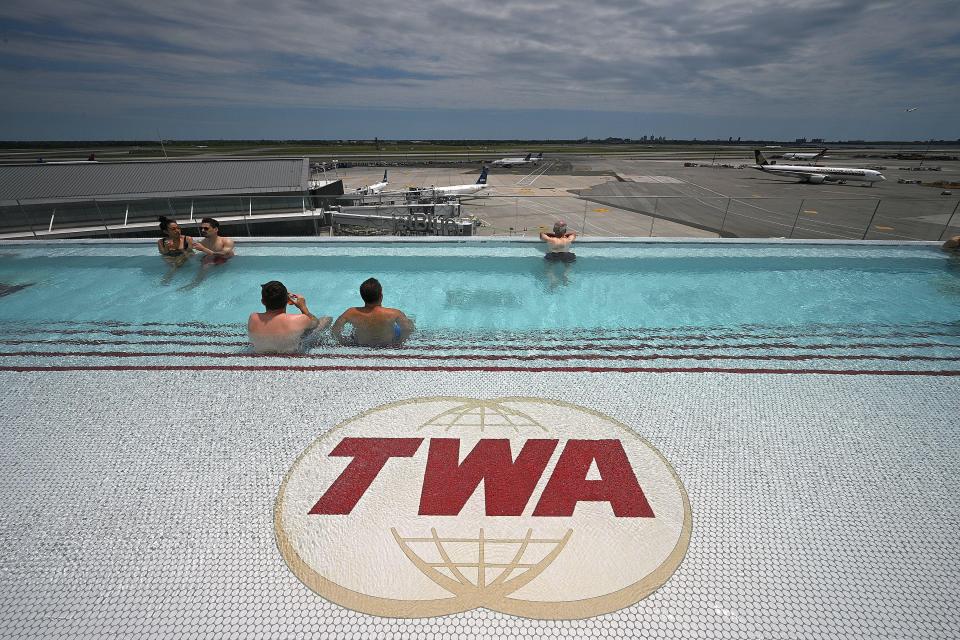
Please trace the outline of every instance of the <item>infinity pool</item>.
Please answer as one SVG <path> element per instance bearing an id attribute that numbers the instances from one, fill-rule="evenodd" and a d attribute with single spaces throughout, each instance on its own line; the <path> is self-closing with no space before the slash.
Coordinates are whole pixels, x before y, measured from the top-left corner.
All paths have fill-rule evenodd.
<path id="1" fill-rule="evenodd" d="M 540 247 L 532 243 L 336 243 L 243 242 L 231 263 L 201 271 L 197 257 L 165 280 L 168 269 L 151 244 L 65 244 L 9 245 L 0 248 L 0 283 L 29 286 L 4 297 L 0 320 L 241 323 L 259 304 L 259 284 L 275 278 L 306 297 L 317 315 L 334 315 L 360 302 L 357 286 L 367 277 L 376 276 L 384 286 L 386 305 L 399 307 L 415 318 L 420 328 L 451 331 L 500 330 L 653 328 L 761 325 L 952 323 L 960 322 L 960 262 L 929 246 L 583 243 L 576 248 L 580 259 L 570 267 L 544 263 Z"/>
<path id="2" fill-rule="evenodd" d="M 960 498 L 960 416 L 955 410 L 960 374 L 960 265 L 930 244 L 903 245 L 718 242 L 578 242 L 576 264 L 548 268 L 536 243 L 474 240 L 462 242 L 239 242 L 237 259 L 203 273 L 196 261 L 169 275 L 152 242 L 0 243 L 0 478 L 4 491 L 0 636 L 17 638 L 210 637 L 506 637 L 821 638 L 947 638 L 956 636 Z M 319 596 L 287 569 L 274 522 L 282 482 L 310 444 L 360 416 L 386 415 L 384 429 L 418 439 L 427 425 L 452 426 L 449 411 L 423 422 L 419 402 L 453 401 L 489 408 L 515 402 L 580 406 L 582 415 L 607 416 L 657 449 L 686 487 L 693 525 L 687 553 L 669 580 L 649 596 L 610 614 L 579 620 L 531 620 L 482 608 L 436 617 L 405 619 L 367 615 Z M 304 353 L 287 356 L 253 354 L 248 347 L 244 319 L 259 306 L 259 283 L 278 278 L 307 297 L 314 312 L 331 315 L 359 302 L 358 283 L 372 275 L 384 282 L 387 303 L 415 316 L 419 331 L 399 349 L 344 347 L 324 337 Z M 387 487 L 412 510 L 368 525 L 400 528 L 417 518 L 424 474 L 380 477 L 368 496 Z M 591 517 L 574 531 L 599 551 L 598 572 L 627 557 L 604 517 Z M 585 418 L 557 412 L 548 429 L 562 426 L 586 443 Z M 507 438 L 556 438 L 567 431 L 524 431 L 531 423 L 512 423 Z M 474 521 L 484 551 L 505 515 Z M 334 557 L 348 572 L 370 548 L 359 543 Z M 449 438 L 501 438 L 484 416 L 478 433 L 439 432 Z M 475 540 L 444 521 L 432 538 Z M 634 465 L 645 491 L 650 467 Z M 355 513 L 376 513 L 380 503 L 361 504 Z M 543 580 L 586 581 L 545 572 Z"/>

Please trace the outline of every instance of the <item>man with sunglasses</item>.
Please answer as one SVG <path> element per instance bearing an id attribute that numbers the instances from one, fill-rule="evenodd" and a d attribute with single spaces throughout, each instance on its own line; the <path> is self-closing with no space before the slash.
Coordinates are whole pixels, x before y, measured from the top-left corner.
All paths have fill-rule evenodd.
<path id="1" fill-rule="evenodd" d="M 214 264 L 222 264 L 235 255 L 234 250 L 235 243 L 232 239 L 219 237 L 219 222 L 212 218 L 202 218 L 199 229 L 202 239 L 199 243 L 194 243 L 194 247 L 205 254 L 204 261 Z"/>

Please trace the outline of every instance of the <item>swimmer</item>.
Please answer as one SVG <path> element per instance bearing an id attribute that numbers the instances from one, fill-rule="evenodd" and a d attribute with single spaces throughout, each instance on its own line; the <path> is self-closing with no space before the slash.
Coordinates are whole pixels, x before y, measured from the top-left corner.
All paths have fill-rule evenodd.
<path id="1" fill-rule="evenodd" d="M 199 230 L 203 237 L 201 241 L 194 244 L 194 248 L 206 254 L 204 258 L 204 263 L 222 264 L 235 255 L 234 249 L 236 241 L 219 236 L 219 221 L 210 217 L 201 219 Z"/>
<path id="2" fill-rule="evenodd" d="M 360 294 L 364 302 L 364 307 L 349 307 L 334 323 L 331 332 L 340 343 L 368 346 L 384 346 L 403 343 L 415 330 L 413 322 L 400 310 L 382 306 L 382 287 L 376 279 L 370 278 L 360 286 Z M 353 328 L 352 339 L 343 335 L 343 330 L 346 324 L 351 324 Z"/>
<path id="3" fill-rule="evenodd" d="M 181 229 L 176 221 L 160 216 L 159 225 L 164 237 L 158 240 L 158 251 L 170 267 L 169 271 L 165 274 L 161 281 L 162 284 L 168 284 L 175 271 L 186 262 L 193 253 L 194 244 L 191 238 L 182 234 Z"/>
<path id="4" fill-rule="evenodd" d="M 540 239 L 547 243 L 547 252 L 545 257 L 546 261 L 569 263 L 574 262 L 577 258 L 570 250 L 571 245 L 577 237 L 576 233 L 568 230 L 565 222 L 561 220 L 554 223 L 553 233 L 549 234 L 541 232 Z"/>
<path id="5" fill-rule="evenodd" d="M 255 353 L 294 353 L 300 350 L 302 338 L 309 332 L 322 330 L 330 325 L 331 320 L 330 316 L 318 317 L 309 312 L 304 296 L 297 294 L 290 294 L 280 281 L 271 281 L 261 286 L 261 299 L 266 312 L 250 314 L 248 321 L 248 334 Z M 297 314 L 286 313 L 286 305 L 296 306 L 301 313 Z"/>
<path id="6" fill-rule="evenodd" d="M 960 253 L 960 235 L 956 235 L 951 237 L 942 244 L 941 249 L 949 252 Z"/>
<path id="7" fill-rule="evenodd" d="M 206 277 L 211 266 L 224 264 L 235 255 L 234 249 L 235 245 L 234 240 L 219 236 L 219 221 L 210 217 L 201 219 L 199 230 L 204 239 L 193 244 L 193 248 L 205 254 L 202 259 L 200 268 L 192 281 L 180 289 L 186 290 L 195 289 Z"/>
<path id="8" fill-rule="evenodd" d="M 192 253 L 194 244 L 191 238 L 182 234 L 182 230 L 176 221 L 169 219 L 164 216 L 159 216 L 159 225 L 164 237 L 158 240 L 158 250 L 163 257 L 176 258 Z"/>

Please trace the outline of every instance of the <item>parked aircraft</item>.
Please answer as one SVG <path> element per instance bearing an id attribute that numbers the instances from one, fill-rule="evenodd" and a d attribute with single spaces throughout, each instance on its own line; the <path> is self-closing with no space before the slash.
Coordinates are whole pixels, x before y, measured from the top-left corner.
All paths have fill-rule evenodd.
<path id="1" fill-rule="evenodd" d="M 356 189 L 355 194 L 363 196 L 370 195 L 374 195 L 380 193 L 388 185 L 387 170 L 385 170 L 382 181 L 377 183 Z"/>
<path id="2" fill-rule="evenodd" d="M 815 161 L 825 157 L 827 151 L 826 147 L 820 151 L 815 153 L 789 152 L 781 154 L 781 158 L 785 160 L 798 160 Z"/>
<path id="3" fill-rule="evenodd" d="M 475 194 L 487 188 L 487 180 L 488 168 L 484 166 L 476 183 L 438 187 L 432 187 L 420 191 L 432 193 L 436 196 L 449 196 L 470 195 Z"/>
<path id="4" fill-rule="evenodd" d="M 516 165 L 535 164 L 542 160 L 543 156 L 541 151 L 535 158 L 532 153 L 529 153 L 524 157 L 503 158 L 492 162 L 492 166 L 496 166 L 508 168 Z"/>
<path id="5" fill-rule="evenodd" d="M 885 177 L 878 171 L 874 170 L 845 167 L 830 167 L 802 165 L 779 165 L 766 159 L 760 149 L 755 149 L 756 164 L 753 168 L 772 174 L 798 178 L 802 182 L 821 184 L 825 182 L 832 182 L 843 183 L 847 181 L 860 181 L 869 183 L 869 187 L 876 181 L 884 181 Z"/>

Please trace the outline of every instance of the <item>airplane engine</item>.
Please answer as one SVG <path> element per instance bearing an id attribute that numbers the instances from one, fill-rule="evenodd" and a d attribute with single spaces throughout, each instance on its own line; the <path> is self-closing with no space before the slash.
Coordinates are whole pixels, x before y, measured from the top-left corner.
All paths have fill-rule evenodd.
<path id="1" fill-rule="evenodd" d="M 827 176 L 820 174 L 810 174 L 807 179 L 808 182 L 814 184 L 821 184 L 825 181 Z"/>

